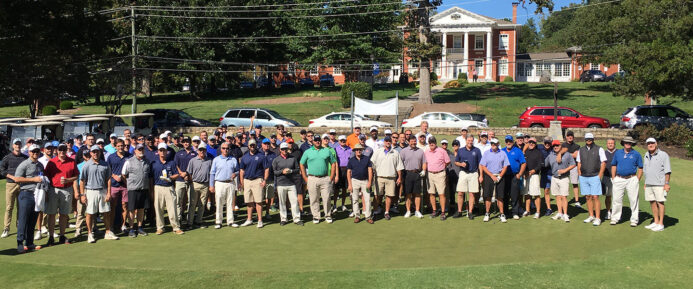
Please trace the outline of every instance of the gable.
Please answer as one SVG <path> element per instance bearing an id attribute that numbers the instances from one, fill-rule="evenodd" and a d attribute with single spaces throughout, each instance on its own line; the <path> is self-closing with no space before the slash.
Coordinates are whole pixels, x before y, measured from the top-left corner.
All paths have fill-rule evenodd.
<path id="1" fill-rule="evenodd" d="M 486 17 L 480 15 L 458 7 L 453 7 L 431 17 L 431 25 L 448 25 L 471 24 L 494 24 L 495 22 Z"/>

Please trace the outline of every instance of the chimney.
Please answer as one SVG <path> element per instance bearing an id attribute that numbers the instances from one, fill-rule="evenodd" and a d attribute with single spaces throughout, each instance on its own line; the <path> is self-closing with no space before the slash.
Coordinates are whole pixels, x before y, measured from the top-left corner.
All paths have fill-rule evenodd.
<path id="1" fill-rule="evenodd" d="M 519 3 L 517 2 L 513 2 L 512 4 L 513 8 L 512 21 L 513 24 L 517 24 L 517 8 Z"/>

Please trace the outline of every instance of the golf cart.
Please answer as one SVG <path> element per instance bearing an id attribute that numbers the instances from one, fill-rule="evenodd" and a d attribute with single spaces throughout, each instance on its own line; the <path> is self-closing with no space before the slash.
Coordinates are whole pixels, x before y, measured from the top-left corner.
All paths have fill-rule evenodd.
<path id="1" fill-rule="evenodd" d="M 124 135 L 124 130 L 129 129 L 133 135 L 141 133 L 141 134 L 146 135 L 156 133 L 153 128 L 154 124 L 154 113 L 138 113 L 134 114 L 117 115 L 114 117 L 115 121 L 115 125 L 112 132 L 120 136 Z"/>
<path id="2" fill-rule="evenodd" d="M 33 121 L 35 122 L 16 123 L 10 124 L 9 129 L 11 130 L 10 139 L 20 138 L 24 143 L 28 138 L 32 138 L 41 144 L 42 141 L 53 140 L 58 140 L 58 137 L 63 135 L 63 123 L 58 121 L 47 121 L 39 122 Z"/>
<path id="3" fill-rule="evenodd" d="M 97 139 L 100 138 L 106 139 L 112 130 L 113 124 L 112 126 L 113 119 L 105 117 L 85 117 L 81 118 L 75 118 L 63 120 L 64 126 L 63 139 L 73 138 L 78 135 L 83 135 L 89 133 L 93 134 Z"/>

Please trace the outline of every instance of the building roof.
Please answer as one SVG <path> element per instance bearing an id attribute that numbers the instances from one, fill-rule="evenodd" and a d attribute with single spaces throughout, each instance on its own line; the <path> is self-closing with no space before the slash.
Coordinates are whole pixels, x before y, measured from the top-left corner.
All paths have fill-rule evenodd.
<path id="1" fill-rule="evenodd" d="M 533 61 L 542 60 L 570 60 L 570 58 L 566 52 L 550 52 L 548 53 L 534 53 L 518 54 L 517 57 L 518 60 L 535 60 Z"/>
<path id="2" fill-rule="evenodd" d="M 503 26 L 520 27 L 521 25 L 513 23 L 509 21 L 490 17 L 478 14 L 455 6 L 441 12 L 431 17 L 430 19 L 432 26 L 459 25 L 480 25 L 489 26 L 487 25 Z"/>

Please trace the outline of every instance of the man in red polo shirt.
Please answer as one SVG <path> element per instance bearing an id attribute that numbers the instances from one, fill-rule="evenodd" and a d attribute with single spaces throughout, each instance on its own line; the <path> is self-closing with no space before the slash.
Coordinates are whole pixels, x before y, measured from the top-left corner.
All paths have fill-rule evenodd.
<path id="1" fill-rule="evenodd" d="M 70 244 L 70 240 L 65 235 L 65 230 L 68 224 L 69 215 L 72 211 L 72 199 L 78 197 L 74 194 L 77 192 L 75 180 L 77 179 L 79 173 L 74 159 L 67 157 L 68 146 L 63 143 L 58 146 L 58 156 L 51 159 L 47 164 L 45 170 L 45 174 L 51 181 L 54 191 L 46 193 L 46 206 L 45 211 L 48 216 L 48 227 L 49 239 L 46 246 L 50 246 L 54 244 L 54 239 L 55 215 L 59 212 L 59 226 L 60 232 L 59 243 Z"/>

